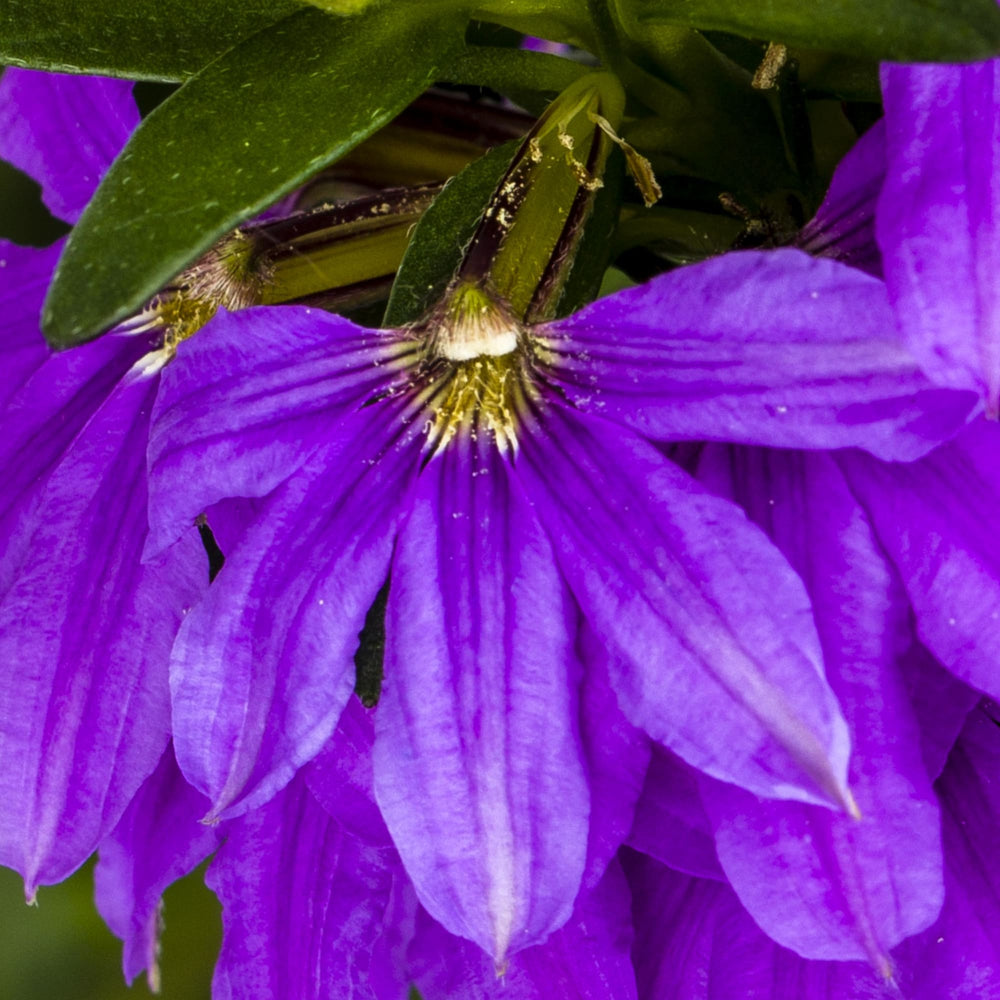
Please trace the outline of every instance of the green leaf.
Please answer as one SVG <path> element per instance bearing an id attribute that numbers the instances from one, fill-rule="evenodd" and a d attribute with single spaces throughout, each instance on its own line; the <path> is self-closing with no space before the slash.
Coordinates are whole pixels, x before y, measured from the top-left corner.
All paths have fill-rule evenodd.
<path id="1" fill-rule="evenodd" d="M 391 6 L 341 21 L 310 7 L 242 43 L 199 73 L 147 117 L 110 170 L 69 239 L 43 311 L 43 328 L 51 344 L 62 348 L 90 339 L 139 309 L 145 301 L 222 236 L 364 140 L 393 117 L 432 81 L 453 47 L 461 44 L 462 23 L 436 18 L 433 23 L 402 18 Z M 392 73 L 384 72 L 386 53 L 393 53 Z"/>
<path id="2" fill-rule="evenodd" d="M 109 0 L 0 0 L 0 63 L 75 73 L 91 73 L 139 79 L 181 81 L 198 72 L 203 66 L 245 38 L 301 9 L 302 0 Z"/>
<path id="3" fill-rule="evenodd" d="M 960 61 L 987 58 L 1000 53 L 1000 9 L 995 0 L 829 0 L 807 3 L 802 0 L 616 0 L 624 21 L 634 18 L 640 32 L 655 31 L 657 25 L 673 24 L 709 30 L 719 30 L 786 44 L 826 49 L 879 60 L 906 61 Z"/>
<path id="4" fill-rule="evenodd" d="M 416 227 L 396 277 L 383 322 L 385 327 L 396 327 L 419 320 L 441 297 L 462 261 L 463 253 L 473 236 L 495 190 L 518 148 L 519 142 L 515 140 L 493 149 L 467 167 L 447 183 Z"/>

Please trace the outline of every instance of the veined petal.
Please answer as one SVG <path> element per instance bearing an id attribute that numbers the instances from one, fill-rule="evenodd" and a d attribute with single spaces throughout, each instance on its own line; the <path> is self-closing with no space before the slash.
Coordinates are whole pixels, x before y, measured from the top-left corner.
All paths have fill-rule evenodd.
<path id="1" fill-rule="evenodd" d="M 420 910 L 417 917 L 416 932 L 408 950 L 409 969 L 423 996 L 435 1000 L 572 1000 L 633 1000 L 637 995 L 630 957 L 632 933 L 629 892 L 618 862 L 614 860 L 595 889 L 582 894 L 568 923 L 542 943 L 513 955 L 501 978 L 487 955 L 468 942 L 454 937 Z"/>
<path id="2" fill-rule="evenodd" d="M 550 376 L 579 410 L 625 423 L 654 438 L 720 440 L 754 444 L 825 449 L 856 445 L 884 458 L 913 460 L 961 428 L 975 403 L 972 394 L 938 388 L 928 381 L 899 341 L 883 283 L 844 264 L 790 250 L 732 253 L 678 270 L 601 299 L 577 313 L 536 331 L 551 354 Z"/>
<path id="3" fill-rule="evenodd" d="M 81 864 L 116 823 L 134 793 L 154 769 L 167 742 L 169 708 L 166 670 L 170 646 L 181 618 L 207 584 L 206 557 L 193 529 L 155 563 L 139 563 L 145 534 L 145 440 L 154 382 L 128 379 L 113 392 L 74 441 L 39 493 L 31 515 L 19 521 L 17 537 L 5 550 L 1 575 L 7 586 L 0 596 L 0 662 L 7 664 L 0 685 L 0 859 L 23 873 L 30 896 L 37 884 L 59 881 Z"/>
<path id="4" fill-rule="evenodd" d="M 630 720 L 699 769 L 765 796 L 844 804 L 849 739 L 836 700 L 823 678 L 819 646 L 807 596 L 799 579 L 766 537 L 733 504 L 709 495 L 692 479 L 633 434 L 594 418 L 584 418 L 552 403 L 535 432 L 524 436 L 517 471 L 552 539 L 565 576 L 591 626 L 609 650 L 613 681 L 622 709 Z"/>
<path id="5" fill-rule="evenodd" d="M 131 81 L 43 72 L 8 67 L 0 80 L 0 156 L 28 174 L 41 185 L 43 200 L 54 216 L 75 224 L 105 172 L 139 122 L 139 112 L 133 99 Z"/>
<path id="6" fill-rule="evenodd" d="M 964 682 L 1000 698 L 1000 549 L 996 543 L 1000 533 L 1000 426 L 980 419 L 955 439 L 916 464 L 881 464 L 859 453 L 844 453 L 840 461 L 852 490 L 864 505 L 881 545 L 898 568 L 916 615 L 917 632 L 936 658 Z"/>
<path id="7" fill-rule="evenodd" d="M 905 340 L 926 372 L 941 384 L 973 388 L 985 397 L 988 411 L 995 417 L 1000 410 L 1000 286 L 996 279 L 1000 263 L 1000 61 L 992 60 L 965 66 L 884 66 L 882 73 L 887 139 L 887 178 L 878 206 L 877 232 L 885 263 L 885 278 Z"/>
<path id="8" fill-rule="evenodd" d="M 215 1000 L 310 1000 L 370 998 L 371 952 L 381 933 L 394 878 L 403 874 L 392 852 L 367 846 L 347 835 L 314 799 L 300 777 L 267 804 L 229 825 L 227 837 L 205 879 L 223 904 L 223 944 L 213 983 Z"/>
<path id="9" fill-rule="evenodd" d="M 939 812 L 923 762 L 918 730 L 901 675 L 901 658 L 911 643 L 909 609 L 903 591 L 877 547 L 870 528 L 831 457 L 806 453 L 718 447 L 703 457 L 714 465 L 712 480 L 729 479 L 722 493 L 734 496 L 769 533 L 807 583 L 824 651 L 828 677 L 853 735 L 849 782 L 862 816 L 854 818 L 796 803 L 761 802 L 742 791 L 702 779 L 702 795 L 715 828 L 719 860 L 733 888 L 756 921 L 771 938 L 809 959 L 870 960 L 876 969 L 891 970 L 890 949 L 935 921 L 943 898 Z"/>
<path id="10" fill-rule="evenodd" d="M 648 855 L 678 871 L 695 876 L 725 881 L 717 856 L 712 826 L 702 804 L 697 773 L 673 754 L 662 747 L 655 747 L 627 843 L 629 847 Z"/>
<path id="11" fill-rule="evenodd" d="M 172 750 L 168 746 L 156 770 L 139 790 L 113 832 L 99 845 L 100 857 L 94 873 L 96 904 L 107 925 L 124 942 L 123 971 L 129 983 L 145 969 L 151 991 L 158 991 L 159 975 L 157 963 L 163 892 L 175 881 L 191 871 L 217 848 L 221 838 L 220 829 L 199 822 L 209 803 L 185 781 L 176 764 Z"/>
<path id="12" fill-rule="evenodd" d="M 354 655 L 367 610 L 386 577 L 394 535 L 406 493 L 418 467 L 422 436 L 404 423 L 398 406 L 391 403 L 371 408 L 327 432 L 333 443 L 312 453 L 306 464 L 263 504 L 259 518 L 227 560 L 205 599 L 186 619 L 175 644 L 171 667 L 174 737 L 178 760 L 187 778 L 212 800 L 214 815 L 233 816 L 267 801 L 299 768 L 319 752 L 330 737 L 354 684 Z"/>
<path id="13" fill-rule="evenodd" d="M 137 338 L 124 338 L 110 334 L 96 342 L 65 353 L 53 354 L 46 349 L 39 353 L 29 346 L 24 352 L 14 350 L 11 362 L 12 375 L 18 382 L 5 400 L 0 443 L 0 466 L 4 471 L 4 488 L 0 496 L 0 536 L 6 535 L 21 512 L 34 503 L 49 474 L 57 466 L 94 414 L 114 392 L 118 384 L 145 350 L 145 345 Z M 8 585 L 0 568 L 0 593 Z M 143 417 L 143 428 L 148 427 L 148 409 Z M 14 377 L 15 368 L 20 368 L 20 374 Z M 152 405 L 152 395 L 146 403 Z"/>
<path id="14" fill-rule="evenodd" d="M 376 393 L 389 391 L 399 358 L 412 348 L 387 334 L 358 327 L 342 317 L 305 307 L 267 307 L 217 315 L 198 335 L 180 345 L 175 361 L 164 368 L 150 439 L 150 553 L 167 544 L 203 510 L 225 497 L 263 497 L 276 488 L 331 438 L 331 425 Z"/>
<path id="15" fill-rule="evenodd" d="M 882 263 L 875 233 L 875 209 L 885 176 L 886 162 L 884 118 L 880 120 L 861 136 L 837 167 L 827 194 L 816 215 L 803 227 L 794 244 L 814 256 L 832 257 L 877 277 L 882 277 Z"/>
<path id="16" fill-rule="evenodd" d="M 480 445 L 460 436 L 424 470 L 395 554 L 387 610 L 385 680 L 376 718 L 375 785 L 379 805 L 424 907 L 451 931 L 477 942 L 495 961 L 545 938 L 568 919 L 581 882 L 587 845 L 589 798 L 577 726 L 580 665 L 573 651 L 578 612 L 556 569 L 550 545 L 494 443 L 483 434 Z"/>

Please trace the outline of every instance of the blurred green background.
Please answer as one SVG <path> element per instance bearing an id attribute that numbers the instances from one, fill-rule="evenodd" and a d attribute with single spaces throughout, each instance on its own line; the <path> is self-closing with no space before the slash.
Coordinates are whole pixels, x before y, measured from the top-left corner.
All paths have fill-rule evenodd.
<path id="1" fill-rule="evenodd" d="M 121 945 L 96 914 L 93 898 L 92 861 L 61 885 L 39 888 L 36 906 L 28 907 L 24 901 L 23 884 L 17 873 L 0 868 L 0 999 L 5 1000 L 140 1000 L 151 995 L 143 976 L 129 989 L 125 987 L 121 967 Z M 220 909 L 213 894 L 203 886 L 201 869 L 167 890 L 164 902 L 165 931 L 161 939 L 161 992 L 162 1000 L 209 1000 L 212 970 L 221 939 Z"/>

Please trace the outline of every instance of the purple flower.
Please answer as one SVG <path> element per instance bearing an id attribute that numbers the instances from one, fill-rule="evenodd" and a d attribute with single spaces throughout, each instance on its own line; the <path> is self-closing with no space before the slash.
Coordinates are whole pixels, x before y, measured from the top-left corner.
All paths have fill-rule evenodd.
<path id="1" fill-rule="evenodd" d="M 651 1000 L 697 1000 L 735 996 L 750 998 L 794 996 L 810 1000 L 839 1000 L 844 997 L 901 998 L 908 1000 L 938 1000 L 941 996 L 970 1000 L 1000 995 L 1000 964 L 995 929 L 1000 913 L 1000 876 L 994 842 L 1000 807 L 996 777 L 1000 744 L 1000 728 L 994 718 L 995 706 L 985 702 L 970 713 L 935 785 L 942 812 L 945 900 L 941 913 L 927 929 L 894 947 L 886 976 L 877 976 L 869 965 L 858 962 L 808 961 L 767 937 L 741 906 L 730 888 L 712 871 L 693 872 L 670 857 L 662 861 L 636 854 L 623 858 L 632 894 L 636 937 L 633 956 L 640 995 Z"/>
<path id="2" fill-rule="evenodd" d="M 760 531 L 663 457 L 645 438 L 718 439 L 823 448 L 863 445 L 884 458 L 913 459 L 962 426 L 972 395 L 933 388 L 886 332 L 892 325 L 881 283 L 840 265 L 787 251 L 727 256 L 604 299 L 564 320 L 525 330 L 479 291 L 462 287 L 426 327 L 400 331 L 367 331 L 340 318 L 304 309 L 252 310 L 215 319 L 164 374 L 151 437 L 151 556 L 202 511 L 225 497 L 265 497 L 260 514 L 202 603 L 186 619 L 175 644 L 171 678 L 175 746 L 184 775 L 212 800 L 212 815 L 229 819 L 268 802 L 328 741 L 354 685 L 353 655 L 367 610 L 387 580 L 385 684 L 375 716 L 374 783 L 379 806 L 423 906 L 449 930 L 476 942 L 495 960 L 543 939 L 568 919 L 580 884 L 599 875 L 616 843 L 598 825 L 604 810 L 591 796 L 589 766 L 602 732 L 600 716 L 581 725 L 580 682 L 606 676 L 626 718 L 702 771 L 762 796 L 852 806 L 844 781 L 850 746 L 839 708 L 825 680 L 808 598 L 797 576 Z"/>
<path id="3" fill-rule="evenodd" d="M 158 381 L 146 374 L 147 339 L 113 335 L 71 353 L 51 355 L 39 332 L 38 315 L 59 247 L 37 250 L 4 243 L 1 248 L 4 329 L 0 392 L 4 405 L 0 450 L 5 486 L 0 502 L 0 659 L 6 665 L 0 687 L 0 861 L 23 873 L 29 899 L 38 884 L 60 881 L 82 863 L 118 821 L 126 805 L 160 758 L 170 733 L 167 658 L 182 612 L 206 585 L 205 558 L 192 531 L 167 555 L 144 566 L 140 559 L 146 533 L 145 455 L 149 416 Z M 139 117 L 126 82 L 57 76 L 10 69 L 0 79 L 0 154 L 41 182 L 44 201 L 60 218 L 73 223 Z"/>

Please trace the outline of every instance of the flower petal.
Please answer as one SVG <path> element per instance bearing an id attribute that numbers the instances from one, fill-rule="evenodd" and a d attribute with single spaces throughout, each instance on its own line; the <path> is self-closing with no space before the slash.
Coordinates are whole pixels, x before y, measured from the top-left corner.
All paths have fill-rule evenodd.
<path id="1" fill-rule="evenodd" d="M 375 785 L 378 802 L 423 905 L 448 929 L 479 944 L 495 961 L 545 938 L 568 919 L 581 881 L 587 845 L 589 798 L 577 728 L 580 665 L 573 651 L 578 612 L 557 572 L 549 543 L 491 439 L 478 445 L 459 438 L 425 468 L 395 553 L 387 610 L 385 680 L 376 718 Z"/>
<path id="2" fill-rule="evenodd" d="M 190 872 L 216 849 L 220 841 L 219 828 L 198 823 L 208 804 L 182 777 L 171 749 L 167 748 L 155 772 L 143 784 L 115 829 L 100 845 L 100 857 L 94 873 L 96 906 L 113 932 L 124 942 L 123 971 L 129 984 L 145 968 L 151 991 L 158 991 L 159 977 L 157 962 L 163 893 L 172 883 Z"/>
<path id="3" fill-rule="evenodd" d="M 56 217 L 75 224 L 103 175 L 139 122 L 139 113 L 132 96 L 132 85 L 130 81 L 7 68 L 0 80 L 0 156 L 28 174 L 42 186 L 42 199 Z"/>
<path id="4" fill-rule="evenodd" d="M 436 1000 L 567 1000 L 629 1000 L 637 995 L 629 952 L 632 935 L 629 893 L 619 865 L 615 860 L 595 889 L 582 895 L 569 922 L 543 943 L 515 954 L 499 977 L 493 963 L 480 949 L 451 935 L 422 911 L 417 916 L 416 933 L 408 951 L 409 967 L 422 996 Z"/>
<path id="5" fill-rule="evenodd" d="M 19 351 L 14 344 L 10 355 L 4 350 L 4 363 L 10 360 L 12 380 L 17 379 L 5 401 L 0 440 L 0 466 L 4 471 L 4 488 L 0 496 L 0 535 L 6 534 L 20 513 L 33 503 L 51 471 L 56 467 L 93 415 L 103 404 L 146 348 L 138 338 L 126 339 L 112 334 L 75 350 L 53 355 L 48 349 Z M 0 570 L 0 591 L 6 586 Z M 148 427 L 148 412 L 143 418 L 143 428 Z"/>
<path id="6" fill-rule="evenodd" d="M 377 846 L 392 847 L 392 840 L 375 800 L 372 755 L 375 737 L 373 712 L 365 709 L 357 698 L 350 698 L 341 716 L 335 734 L 323 749 L 303 770 L 306 781 L 315 798 L 340 824 L 346 831 L 363 842 Z"/>
<path id="7" fill-rule="evenodd" d="M 385 580 L 402 501 L 417 470 L 423 437 L 406 426 L 395 404 L 385 404 L 348 419 L 327 434 L 335 442 L 315 451 L 300 470 L 263 503 L 259 519 L 229 556 L 204 601 L 187 617 L 175 643 L 170 669 L 175 747 L 185 777 L 212 800 L 214 814 L 226 818 L 262 804 L 291 779 L 296 769 L 314 757 L 330 738 L 354 685 L 354 655 L 367 610 Z"/>
<path id="8" fill-rule="evenodd" d="M 387 334 L 361 328 L 341 317 L 305 307 L 267 307 L 217 315 L 198 335 L 180 345 L 175 361 L 166 366 L 154 414 L 150 443 L 150 501 L 151 553 L 171 542 L 195 516 L 223 498 L 265 496 L 291 475 L 317 450 L 331 440 L 331 425 L 380 390 L 388 392 L 392 373 L 407 346 Z"/>
<path id="9" fill-rule="evenodd" d="M 534 433 L 525 434 L 517 470 L 552 538 L 564 573 L 591 626 L 609 650 L 613 682 L 623 711 L 632 721 L 698 768 L 766 796 L 842 804 L 849 746 L 846 729 L 834 696 L 823 679 L 818 642 L 803 585 L 770 542 L 733 504 L 713 497 L 638 437 L 602 421 L 582 417 L 552 403 Z"/>
<path id="10" fill-rule="evenodd" d="M 42 302 L 61 248 L 59 244 L 43 249 L 24 247 L 0 239 L 0 349 L 3 358 L 0 368 L 0 406 L 4 406 L 21 388 L 32 372 L 42 365 L 50 353 L 40 333 L 39 318 Z"/>
<path id="11" fill-rule="evenodd" d="M 703 807 L 696 772 L 674 755 L 662 747 L 655 747 L 628 841 L 628 846 L 652 857 L 677 871 L 700 877 L 725 881 L 725 876 L 719 866 L 712 827 Z"/>
<path id="12" fill-rule="evenodd" d="M 985 397 L 990 414 L 1000 413 L 1000 286 L 995 278 L 1000 268 L 1000 188 L 996 181 L 1000 168 L 1000 61 L 993 60 L 966 66 L 885 66 L 882 73 L 887 135 L 887 179 L 878 205 L 877 232 L 885 264 L 885 279 L 906 341 L 927 373 L 941 384 L 973 388 Z"/>
<path id="13" fill-rule="evenodd" d="M 827 194 L 816 214 L 802 229 L 795 241 L 796 246 L 814 256 L 833 257 L 876 277 L 882 277 L 882 262 L 875 234 L 875 209 L 885 176 L 885 121 L 881 119 L 861 136 L 837 167 Z"/>
<path id="14" fill-rule="evenodd" d="M 551 375 L 578 409 L 624 423 L 654 438 L 722 440 L 753 444 L 826 449 L 857 445 L 887 459 L 913 459 L 955 434 L 975 404 L 972 394 L 932 386 L 898 339 L 883 283 L 846 265 L 787 250 L 733 253 L 683 268 L 599 300 L 574 315 L 543 328 L 546 348 L 552 352 Z"/>
<path id="15" fill-rule="evenodd" d="M 828 678 L 850 725 L 853 748 L 848 779 L 861 813 L 859 820 L 797 803 L 760 802 L 742 791 L 703 779 L 702 794 L 715 829 L 720 863 L 741 901 L 768 936 L 809 959 L 870 960 L 876 968 L 891 969 L 888 950 L 935 921 L 944 897 L 938 809 L 923 763 L 917 727 L 901 675 L 900 658 L 910 647 L 909 609 L 902 590 L 878 549 L 867 522 L 832 459 L 827 455 L 719 447 L 704 460 L 728 463 L 729 489 L 757 522 L 763 524 L 807 584 L 824 650 Z"/>
<path id="16" fill-rule="evenodd" d="M 583 882 L 584 889 L 594 888 L 628 834 L 650 760 L 652 744 L 646 734 L 632 725 L 621 711 L 608 675 L 607 655 L 602 645 L 585 626 L 579 639 L 581 654 L 586 667 L 581 693 L 581 738 L 590 786 L 590 824 L 587 859 Z"/>
<path id="17" fill-rule="evenodd" d="M 935 1000 L 944 994 L 900 993 L 863 963 L 807 961 L 774 943 L 757 927 L 726 884 L 681 875 L 644 856 L 628 853 L 623 860 L 632 893 L 636 938 L 633 955 L 640 996 L 662 1000 L 766 1000 L 773 998 L 808 1000 Z"/>
<path id="18" fill-rule="evenodd" d="M 402 874 L 392 852 L 366 846 L 347 835 L 313 798 L 300 777 L 263 807 L 230 824 L 227 837 L 205 879 L 223 904 L 223 944 L 212 989 L 216 1000 L 316 1000 L 334 997 L 370 997 L 371 951 L 381 932 L 393 881 Z"/>
<path id="19" fill-rule="evenodd" d="M 59 881 L 80 865 L 116 824 L 128 802 L 159 761 L 168 736 L 167 662 L 171 643 L 183 614 L 207 584 L 205 554 L 193 529 L 157 562 L 144 566 L 139 562 L 145 535 L 145 439 L 155 382 L 126 378 L 88 422 L 39 492 L 30 517 L 23 517 L 0 565 L 0 661 L 11 666 L 0 678 L 0 834 L 0 858 L 23 873 L 30 895 L 37 884 Z"/>
<path id="20" fill-rule="evenodd" d="M 939 661 L 961 680 L 996 697 L 1000 696 L 1000 675 L 995 667 L 1000 660 L 1000 519 L 1000 426 L 980 419 L 955 439 L 916 464 L 883 464 L 858 453 L 843 454 L 840 462 L 853 492 L 861 500 L 873 524 L 880 543 L 898 568 L 915 612 L 918 635 Z"/>

